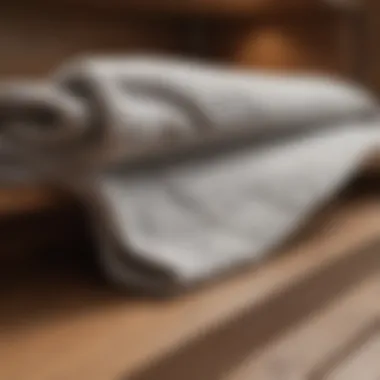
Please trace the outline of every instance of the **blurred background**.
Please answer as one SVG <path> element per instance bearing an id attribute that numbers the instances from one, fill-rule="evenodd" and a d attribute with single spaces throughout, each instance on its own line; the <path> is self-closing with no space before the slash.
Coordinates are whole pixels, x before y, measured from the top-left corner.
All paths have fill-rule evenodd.
<path id="1" fill-rule="evenodd" d="M 366 244 L 380 234 L 380 200 L 373 195 L 360 202 L 350 192 L 339 200 L 337 208 L 348 196 L 351 207 L 343 211 L 329 210 L 329 224 L 318 222 L 318 226 L 324 225 L 322 232 L 314 233 L 290 250 L 300 253 L 310 251 L 310 260 L 306 263 L 301 257 L 277 263 L 272 269 L 265 268 L 261 279 L 247 274 L 203 293 L 157 306 L 148 301 L 121 297 L 83 275 L 82 259 L 91 256 L 91 246 L 80 206 L 70 196 L 48 186 L 32 187 L 0 191 L 0 278 L 2 297 L 0 304 L 0 379 L 9 380 L 113 380 L 130 378 L 126 374 L 156 353 L 162 354 L 171 344 L 186 341 L 190 335 L 249 305 L 252 310 L 221 330 L 219 337 L 212 335 L 209 343 L 190 344 L 188 352 L 166 356 L 158 367 L 133 377 L 137 379 L 178 380 L 191 369 L 196 373 L 188 379 L 220 380 L 227 372 L 239 367 L 233 379 L 259 379 L 290 380 L 310 378 L 300 374 L 317 364 L 329 365 L 302 350 L 320 338 L 320 331 L 336 331 L 320 341 L 313 352 L 325 352 L 334 345 L 337 354 L 350 329 L 362 327 L 363 315 L 359 311 L 349 324 L 342 323 L 347 311 L 374 307 L 373 294 L 380 285 L 369 283 L 360 297 L 338 310 L 337 314 L 319 325 L 311 325 L 305 335 L 294 338 L 300 350 L 293 352 L 296 362 L 288 361 L 285 356 L 261 362 L 272 369 L 262 372 L 253 365 L 251 373 L 240 367 L 247 357 L 292 321 L 298 322 L 307 314 L 349 286 L 346 280 L 355 272 L 358 279 L 364 278 L 379 262 L 370 251 L 364 263 L 354 258 L 285 294 L 290 304 L 286 304 L 278 297 L 259 310 L 253 307 L 259 301 L 252 296 L 256 288 L 267 294 L 271 280 L 279 286 L 295 279 L 307 266 L 312 271 L 331 256 L 336 259 L 356 246 Z M 17 77 L 44 78 L 65 60 L 82 54 L 145 53 L 160 53 L 199 58 L 232 66 L 283 72 L 323 73 L 349 79 L 367 87 L 377 96 L 380 92 L 380 0 L 79 0 L 11 0 L 0 4 L 0 79 Z M 363 336 L 378 336 L 378 325 L 372 322 L 369 327 L 365 324 Z M 66 264 L 74 262 L 78 268 L 66 272 Z M 370 186 L 361 186 L 359 192 L 375 189 L 372 181 Z M 219 347 L 227 348 L 231 349 L 212 356 Z M 380 357 L 378 346 L 369 357 Z M 309 294 L 313 294 L 316 304 L 311 306 Z M 326 378 L 323 371 L 312 379 Z M 369 320 L 378 312 L 371 309 Z M 293 347 L 291 339 L 282 344 Z M 206 360 L 208 370 L 201 372 Z M 275 316 L 288 315 L 283 321 Z M 301 307 L 290 303 L 295 299 Z"/>
<path id="2" fill-rule="evenodd" d="M 1 56 L 0 75 L 43 75 L 69 57 L 84 53 L 135 52 L 161 52 L 200 57 L 236 65 L 278 70 L 295 70 L 329 72 L 357 78 L 376 86 L 379 81 L 377 71 L 379 55 L 376 37 L 379 31 L 378 2 L 369 0 L 190 0 L 180 2 L 165 0 L 138 0 L 134 1 L 112 0 L 63 0 L 55 3 L 41 0 L 25 1 L 15 0 L 1 4 L 0 42 Z"/>

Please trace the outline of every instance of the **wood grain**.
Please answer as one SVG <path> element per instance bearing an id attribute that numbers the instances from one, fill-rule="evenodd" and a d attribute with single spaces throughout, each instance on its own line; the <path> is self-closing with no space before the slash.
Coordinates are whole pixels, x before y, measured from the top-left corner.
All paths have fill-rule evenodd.
<path id="1" fill-rule="evenodd" d="M 176 300 L 166 301 L 131 299 L 108 291 L 80 273 L 51 270 L 43 272 L 25 270 L 21 277 L 13 276 L 3 284 L 3 292 L 0 302 L 0 378 L 16 380 L 51 380 L 61 379 L 84 380 L 111 380 L 118 379 L 151 380 L 203 379 L 214 380 L 223 378 L 234 379 L 305 379 L 315 365 L 323 367 L 328 359 L 340 352 L 342 348 L 377 318 L 379 311 L 378 302 L 380 259 L 378 242 L 380 231 L 380 198 L 374 195 L 344 199 L 324 215 L 324 223 L 318 224 L 257 270 L 253 268 L 239 275 Z"/>

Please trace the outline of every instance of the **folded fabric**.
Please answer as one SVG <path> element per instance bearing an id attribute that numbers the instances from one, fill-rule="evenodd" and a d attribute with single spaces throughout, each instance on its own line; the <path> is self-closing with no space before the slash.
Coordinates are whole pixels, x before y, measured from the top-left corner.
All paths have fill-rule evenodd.
<path id="1" fill-rule="evenodd" d="M 380 115 L 378 105 L 370 95 L 356 86 L 327 77 L 279 75 L 247 71 L 159 57 L 91 57 L 69 62 L 42 83 L 6 83 L 0 90 L 0 121 L 5 162 L 18 162 L 4 172 L 3 184 L 12 180 L 5 172 L 23 173 L 27 181 L 40 180 L 54 182 L 74 192 L 85 204 L 97 249 L 98 261 L 107 277 L 119 285 L 160 293 L 183 289 L 263 258 L 300 227 L 305 220 L 344 185 L 362 163 L 380 144 Z"/>

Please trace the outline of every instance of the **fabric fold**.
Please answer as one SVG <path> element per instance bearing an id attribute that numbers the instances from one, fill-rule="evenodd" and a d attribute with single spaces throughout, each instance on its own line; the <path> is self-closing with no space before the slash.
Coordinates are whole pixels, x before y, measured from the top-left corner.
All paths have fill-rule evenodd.
<path id="1" fill-rule="evenodd" d="M 132 287 L 158 293 L 187 288 L 264 258 L 300 227 L 305 220 L 342 188 L 369 155 L 380 147 L 380 116 L 377 101 L 355 85 L 325 77 L 298 75 L 289 76 L 247 71 L 159 57 L 93 57 L 70 62 L 60 68 L 42 84 L 12 84 L 0 87 L 0 123 L 1 137 L 15 158 L 23 159 L 24 169 L 34 170 L 40 177 L 64 186 L 81 198 L 86 208 L 96 244 L 99 263 L 110 280 L 124 287 Z"/>

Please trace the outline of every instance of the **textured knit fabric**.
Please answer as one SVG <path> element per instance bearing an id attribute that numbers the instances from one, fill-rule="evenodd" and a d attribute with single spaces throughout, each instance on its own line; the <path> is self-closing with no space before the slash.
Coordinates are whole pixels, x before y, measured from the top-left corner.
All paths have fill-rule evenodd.
<path id="1" fill-rule="evenodd" d="M 306 76 L 286 76 L 245 71 L 157 57 L 93 57 L 65 64 L 43 84 L 8 83 L 0 93 L 0 119 L 8 156 L 17 159 L 19 165 L 40 178 L 55 182 L 70 189 L 84 202 L 94 234 L 99 262 L 109 279 L 125 287 L 136 287 L 157 293 L 186 288 L 265 257 L 299 227 L 316 210 L 336 194 L 360 166 L 363 160 L 380 145 L 380 116 L 376 102 L 367 94 L 355 86 L 329 78 Z"/>

